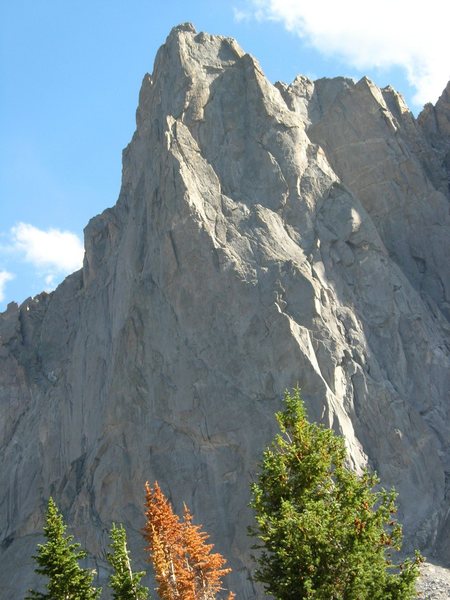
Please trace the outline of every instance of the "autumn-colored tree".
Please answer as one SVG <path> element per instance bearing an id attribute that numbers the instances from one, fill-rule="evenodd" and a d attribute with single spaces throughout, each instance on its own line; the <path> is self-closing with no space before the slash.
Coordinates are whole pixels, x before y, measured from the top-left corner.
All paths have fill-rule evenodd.
<path id="1" fill-rule="evenodd" d="M 221 589 L 221 583 L 223 576 L 230 572 L 230 568 L 224 568 L 225 560 L 219 553 L 212 553 L 213 544 L 207 544 L 208 534 L 201 531 L 201 526 L 192 524 L 192 516 L 185 505 L 183 521 L 178 518 L 156 481 L 153 487 L 146 483 L 146 524 L 144 530 L 144 536 L 148 544 L 147 549 L 154 567 L 156 580 L 158 584 L 157 590 L 161 600 L 214 600 Z M 230 592 L 226 600 L 233 600 L 234 594 Z"/>
<path id="2" fill-rule="evenodd" d="M 182 553 L 181 544 L 182 535 L 181 530 L 181 524 L 177 515 L 173 511 L 169 503 L 162 492 L 157 482 L 155 482 L 153 490 L 147 482 L 146 487 L 146 523 L 144 529 L 144 537 L 148 544 L 147 550 L 150 554 L 150 558 L 153 565 L 158 586 L 157 590 L 161 600 L 175 600 L 181 598 L 178 579 L 179 565 L 179 558 Z"/>
<path id="3" fill-rule="evenodd" d="M 214 546 L 213 544 L 207 544 L 206 541 L 209 537 L 206 532 L 201 531 L 201 526 L 192 524 L 193 517 L 185 504 L 184 509 L 184 520 L 182 524 L 183 530 L 183 544 L 185 556 L 186 566 L 185 574 L 189 574 L 184 585 L 189 593 L 185 596 L 186 600 L 214 600 L 217 594 L 221 589 L 222 577 L 231 572 L 231 568 L 223 568 L 226 562 L 220 553 L 211 553 Z M 228 594 L 229 600 L 233 600 L 234 594 Z"/>

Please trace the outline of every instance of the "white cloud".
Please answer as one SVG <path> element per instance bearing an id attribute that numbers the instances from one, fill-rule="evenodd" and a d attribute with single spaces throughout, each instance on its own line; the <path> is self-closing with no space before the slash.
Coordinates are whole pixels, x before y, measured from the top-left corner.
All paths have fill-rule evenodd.
<path id="1" fill-rule="evenodd" d="M 450 19 L 450 3 L 443 0 L 430 0 L 426 3 L 414 3 L 409 0 L 379 0 L 372 2 L 361 0 L 249 0 L 248 4 L 252 6 L 253 17 L 260 20 L 267 19 L 282 22 L 287 30 L 294 32 L 321 52 L 330 55 L 334 54 L 358 69 L 402 67 L 410 83 L 416 90 L 414 101 L 418 104 L 436 101 L 450 78 L 450 37 L 447 32 Z M 236 11 L 241 21 L 248 11 Z"/>
<path id="2" fill-rule="evenodd" d="M 47 274 L 44 278 L 45 284 L 47 289 L 53 289 L 55 285 L 55 275 L 53 274 Z"/>
<path id="3" fill-rule="evenodd" d="M 234 18 L 238 23 L 251 19 L 252 15 L 251 12 L 239 9 L 235 7 L 233 7 L 233 14 Z"/>
<path id="4" fill-rule="evenodd" d="M 11 273 L 5 270 L 1 270 L 0 273 L 0 302 L 2 302 L 5 298 L 5 287 L 8 281 L 12 280 L 14 278 L 14 274 Z"/>
<path id="5" fill-rule="evenodd" d="M 53 289 L 57 275 L 66 275 L 82 267 L 84 252 L 82 243 L 77 235 L 71 232 L 52 228 L 45 231 L 26 223 L 19 223 L 11 229 L 12 244 L 11 249 L 22 256 L 25 261 L 36 267 L 44 279 L 47 289 Z"/>

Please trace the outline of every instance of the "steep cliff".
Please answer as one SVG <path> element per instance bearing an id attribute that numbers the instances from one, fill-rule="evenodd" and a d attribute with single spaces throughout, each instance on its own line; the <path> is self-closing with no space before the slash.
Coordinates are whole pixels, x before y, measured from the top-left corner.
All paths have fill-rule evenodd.
<path id="1" fill-rule="evenodd" d="M 79 539 L 97 559 L 97 568 L 103 578 L 107 530 L 113 520 L 127 524 L 135 555 L 143 557 L 140 538 L 144 481 L 157 479 L 178 510 L 186 501 L 235 570 L 227 583 L 242 599 L 260 597 L 249 580 L 248 487 L 263 449 L 276 430 L 273 417 L 285 389 L 300 384 L 311 416 L 345 435 L 354 468 L 370 463 L 386 485 L 398 488 L 407 541 L 450 563 L 450 413 L 450 318 L 449 116 L 448 91 L 416 121 L 394 89 L 379 89 L 368 80 L 309 80 L 300 76 L 290 85 L 269 83 L 254 59 L 230 39 L 196 32 L 190 24 L 175 28 L 157 54 L 153 74 L 144 77 L 137 112 L 137 130 L 123 154 L 122 186 L 117 205 L 91 220 L 85 231 L 84 268 L 66 279 L 52 295 L 42 294 L 0 315 L 0 415 L 2 468 L 0 474 L 1 598 L 19 598 L 33 580 L 31 557 L 41 530 L 46 500 L 52 493 Z"/>

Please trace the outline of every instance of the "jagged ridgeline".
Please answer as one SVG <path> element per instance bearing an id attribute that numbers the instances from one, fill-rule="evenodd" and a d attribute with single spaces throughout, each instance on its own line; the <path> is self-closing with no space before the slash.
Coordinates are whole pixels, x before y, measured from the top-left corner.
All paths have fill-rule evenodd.
<path id="1" fill-rule="evenodd" d="M 448 515 L 450 419 L 449 412 L 450 221 L 449 214 L 450 87 L 416 119 L 392 88 L 380 90 L 366 78 L 356 83 L 346 78 L 311 80 L 300 76 L 290 85 L 269 83 L 257 62 L 232 39 L 196 32 L 190 24 L 175 28 L 157 54 L 153 74 L 144 76 L 137 113 L 137 129 L 123 155 L 122 188 L 116 205 L 91 220 L 85 230 L 84 268 L 67 278 L 52 295 L 42 294 L 0 314 L 0 444 L 1 599 L 20 598 L 36 581 L 31 557 L 40 538 L 48 497 L 52 494 L 64 514 L 70 530 L 94 558 L 102 582 L 107 577 L 105 555 L 111 522 L 125 523 L 136 567 L 142 566 L 143 483 L 157 479 L 180 513 L 183 500 L 194 511 L 234 570 L 226 584 L 242 599 L 261 597 L 248 578 L 252 566 L 246 527 L 252 521 L 248 489 L 262 451 L 277 430 L 273 414 L 280 408 L 284 390 L 300 384 L 311 420 L 319 420 L 345 435 L 354 468 L 370 463 L 386 486 L 397 488 L 407 543 L 450 563 L 450 519 Z"/>

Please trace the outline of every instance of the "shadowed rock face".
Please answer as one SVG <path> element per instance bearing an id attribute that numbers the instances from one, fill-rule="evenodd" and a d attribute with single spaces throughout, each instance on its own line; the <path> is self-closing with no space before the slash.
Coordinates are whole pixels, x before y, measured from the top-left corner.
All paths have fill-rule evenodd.
<path id="1" fill-rule="evenodd" d="M 179 511 L 185 501 L 235 570 L 227 582 L 240 598 L 262 597 L 250 581 L 248 488 L 262 451 L 275 432 L 274 414 L 285 389 L 300 384 L 311 416 L 345 435 L 354 469 L 369 464 L 378 471 L 384 485 L 397 487 L 408 546 L 417 545 L 450 563 L 448 498 L 450 465 L 450 426 L 449 403 L 450 228 L 448 182 L 449 114 L 448 88 L 435 107 L 428 106 L 417 122 L 394 89 L 380 90 L 366 78 L 357 83 L 342 78 L 312 82 L 301 76 L 290 85 L 271 85 L 256 62 L 231 39 L 196 32 L 191 25 L 175 27 L 157 55 L 153 74 L 144 77 L 137 112 L 137 130 L 123 154 L 123 182 L 117 205 L 91 220 L 85 231 L 84 268 L 66 279 L 53 294 L 39 296 L 0 314 L 0 416 L 2 467 L 0 472 L 1 598 L 19 598 L 34 580 L 31 557 L 41 531 L 47 498 L 52 493 L 76 536 L 95 557 L 101 579 L 106 576 L 104 556 L 111 521 L 126 523 L 135 559 L 142 560 L 143 482 L 157 480 Z"/>

